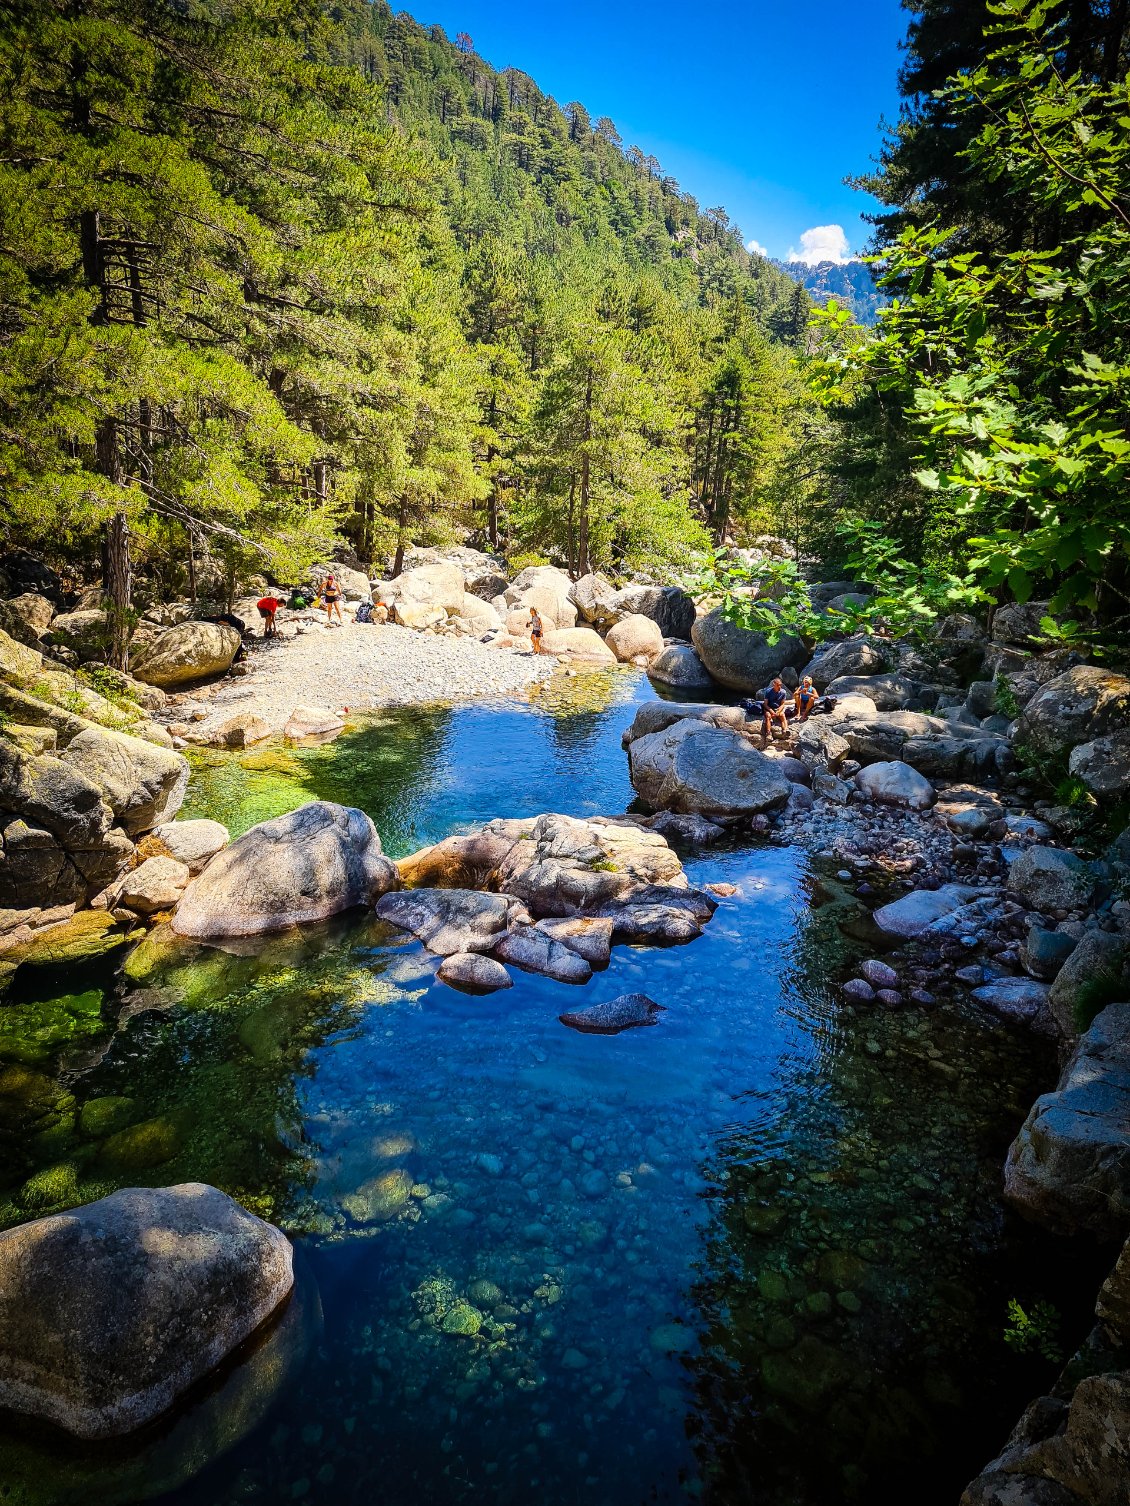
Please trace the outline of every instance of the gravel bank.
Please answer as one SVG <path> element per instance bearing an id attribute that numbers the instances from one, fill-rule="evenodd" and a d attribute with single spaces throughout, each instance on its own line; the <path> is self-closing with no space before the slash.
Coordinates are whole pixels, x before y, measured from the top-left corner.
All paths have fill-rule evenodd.
<path id="1" fill-rule="evenodd" d="M 299 634 L 291 623 L 275 640 L 253 639 L 247 645 L 247 674 L 230 676 L 212 686 L 170 699 L 171 720 L 180 720 L 195 706 L 207 712 L 200 730 L 208 731 L 239 711 L 256 715 L 280 731 L 296 705 L 317 705 L 337 712 L 378 709 L 382 707 L 511 696 L 550 677 L 557 661 L 512 650 L 491 648 L 475 639 L 428 635 L 394 625 L 347 623 L 330 629 L 315 623 Z"/>

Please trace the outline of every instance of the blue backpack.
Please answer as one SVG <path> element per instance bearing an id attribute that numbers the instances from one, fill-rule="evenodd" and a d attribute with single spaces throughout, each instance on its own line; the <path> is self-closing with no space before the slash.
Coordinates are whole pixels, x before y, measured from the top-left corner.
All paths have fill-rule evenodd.
<path id="1" fill-rule="evenodd" d="M 371 623 L 372 619 L 372 606 L 371 602 L 362 602 L 358 607 L 355 618 L 355 621 L 359 623 Z"/>

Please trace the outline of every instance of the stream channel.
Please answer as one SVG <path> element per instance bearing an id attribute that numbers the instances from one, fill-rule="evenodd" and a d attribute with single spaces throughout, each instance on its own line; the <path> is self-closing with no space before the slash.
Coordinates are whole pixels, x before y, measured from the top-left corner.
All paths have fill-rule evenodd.
<path id="1" fill-rule="evenodd" d="M 129 1185 L 205 1180 L 227 1190 L 294 1237 L 300 1279 L 285 1316 L 172 1419 L 126 1449 L 83 1451 L 16 1423 L 0 1430 L 0 1499 L 25 1503 L 159 1501 L 175 1506 L 304 1501 L 312 1506 L 705 1502 L 816 1506 L 895 1499 L 950 1506 L 1057 1367 L 1004 1341 L 1009 1298 L 1056 1305 L 1068 1353 L 1085 1328 L 1095 1283 L 1072 1281 L 1067 1252 L 1008 1214 L 999 1198 L 1004 1152 L 1034 1097 L 1055 1079 L 1051 1049 L 960 1006 L 852 1011 L 839 1002 L 836 980 L 859 947 L 839 929 L 852 903 L 803 851 L 748 841 L 686 858 L 689 881 L 737 884 L 699 942 L 673 949 L 622 948 L 584 990 L 515 971 L 512 990 L 471 998 L 435 982 L 435 957 L 367 916 L 216 949 L 155 937 L 76 975 L 37 974 L 0 1009 L 0 1221 L 4 1226 Z M 633 671 L 557 680 L 531 703 L 414 708 L 377 715 L 324 746 L 197 754 L 184 816 L 215 816 L 237 833 L 315 797 L 362 806 L 394 857 L 497 816 L 621 814 L 632 800 L 620 734 L 652 687 Z M 612 1037 L 579 1034 L 558 1022 L 562 1010 L 640 989 L 664 1006 L 658 1025 Z"/>

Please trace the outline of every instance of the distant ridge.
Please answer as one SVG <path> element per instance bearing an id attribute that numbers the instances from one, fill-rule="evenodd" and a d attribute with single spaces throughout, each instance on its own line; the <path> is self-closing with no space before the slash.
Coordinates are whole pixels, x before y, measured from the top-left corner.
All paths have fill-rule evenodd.
<path id="1" fill-rule="evenodd" d="M 879 313 L 890 301 L 875 284 L 872 266 L 862 261 L 839 263 L 825 261 L 812 265 L 804 262 L 777 260 L 772 264 L 805 287 L 813 302 L 822 305 L 833 299 L 849 309 L 860 324 L 871 327 L 876 323 Z"/>

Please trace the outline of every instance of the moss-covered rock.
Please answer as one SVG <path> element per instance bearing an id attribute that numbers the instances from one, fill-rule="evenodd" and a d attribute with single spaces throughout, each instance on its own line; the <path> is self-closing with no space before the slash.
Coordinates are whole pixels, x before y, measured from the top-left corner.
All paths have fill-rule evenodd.
<path id="1" fill-rule="evenodd" d="M 79 1130 L 84 1135 L 97 1140 L 115 1133 L 125 1126 L 135 1111 L 135 1103 L 131 1097 L 109 1095 L 88 1100 L 80 1109 L 78 1117 Z"/>
<path id="2" fill-rule="evenodd" d="M 443 1333 L 468 1336 L 475 1336 L 482 1326 L 483 1314 L 468 1302 L 461 1300 L 448 1309 L 440 1323 Z"/>
<path id="3" fill-rule="evenodd" d="M 352 1219 L 360 1223 L 387 1222 L 402 1212 L 410 1198 L 412 1179 L 404 1169 L 396 1168 L 367 1181 L 342 1200 L 342 1206 Z"/>
<path id="4" fill-rule="evenodd" d="M 99 1159 L 103 1166 L 119 1174 L 147 1170 L 165 1163 L 172 1159 L 180 1149 L 182 1141 L 181 1127 L 172 1117 L 159 1116 L 119 1131 L 108 1138 L 102 1146 Z"/>
<path id="5" fill-rule="evenodd" d="M 48 1209 L 71 1206 L 79 1200 L 79 1178 L 75 1166 L 69 1162 L 62 1162 L 39 1170 L 27 1179 L 16 1194 L 16 1201 L 20 1207 L 30 1212 L 40 1213 Z"/>

